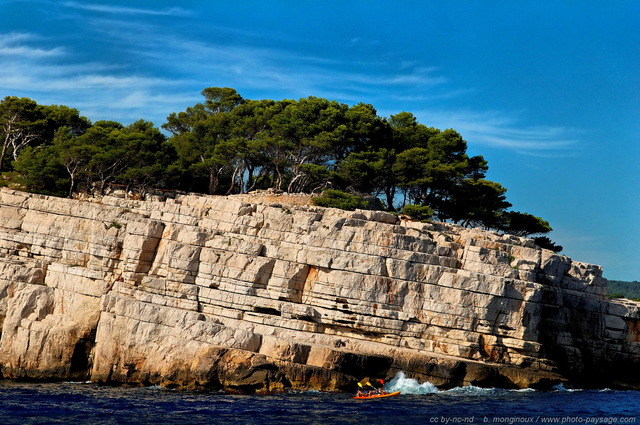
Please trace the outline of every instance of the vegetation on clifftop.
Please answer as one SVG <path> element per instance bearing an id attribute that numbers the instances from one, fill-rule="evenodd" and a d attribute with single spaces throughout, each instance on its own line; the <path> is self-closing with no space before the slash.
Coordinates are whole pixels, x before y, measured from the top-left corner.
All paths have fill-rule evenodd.
<path id="1" fill-rule="evenodd" d="M 640 301 L 640 282 L 636 281 L 631 282 L 625 281 L 621 281 L 609 280 L 608 283 L 609 294 L 609 298 L 625 298 L 633 300 Z"/>
<path id="2" fill-rule="evenodd" d="M 323 193 L 316 200 L 317 204 L 348 209 L 365 208 L 411 212 L 421 219 L 435 219 L 502 231 L 522 236 L 548 233 L 551 229 L 548 222 L 531 214 L 507 210 L 512 206 L 506 199 L 506 187 L 486 179 L 488 164 L 482 156 L 468 156 L 466 142 L 455 129 L 442 130 L 419 123 L 413 114 L 406 112 L 380 118 L 372 105 L 361 103 L 351 106 L 322 98 L 310 97 L 297 100 L 246 100 L 233 89 L 212 87 L 202 91 L 204 101 L 177 113 L 171 113 L 162 127 L 170 137 L 149 122 L 141 120 L 127 126 L 111 121 L 91 122 L 74 109 L 63 106 L 42 106 L 28 98 L 6 97 L 0 104 L 0 132 L 3 142 L 0 164 L 4 184 L 18 184 L 30 191 L 67 196 L 77 191 L 103 193 L 108 185 L 117 184 L 142 193 L 151 188 L 174 189 L 213 194 L 233 194 L 268 188 L 290 192 Z"/>

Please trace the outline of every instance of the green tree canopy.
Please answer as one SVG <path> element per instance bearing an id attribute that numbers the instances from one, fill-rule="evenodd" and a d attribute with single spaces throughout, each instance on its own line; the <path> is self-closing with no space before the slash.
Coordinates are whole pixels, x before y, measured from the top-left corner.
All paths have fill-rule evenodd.
<path id="1" fill-rule="evenodd" d="M 523 213 L 516 211 L 505 212 L 503 216 L 503 221 L 501 225 L 502 230 L 518 236 L 529 236 L 535 234 L 544 234 L 553 230 L 548 222 L 539 217 L 527 213 Z"/>
<path id="2" fill-rule="evenodd" d="M 7 157 L 8 153 L 12 161 L 17 160 L 21 150 L 27 146 L 48 145 L 52 143 L 59 129 L 63 128 L 77 136 L 85 132 L 91 125 L 88 119 L 79 115 L 77 110 L 65 106 L 53 105 L 49 106 L 39 105 L 31 99 L 7 96 L 0 103 L 0 135 L 2 139 L 2 147 L 0 153 L 0 171 L 11 165 Z"/>
<path id="3" fill-rule="evenodd" d="M 0 104 L 0 119 L 2 142 L 2 149 L 0 153 L 0 171 L 2 171 L 7 153 L 11 153 L 13 160 L 16 160 L 20 150 L 24 147 L 37 141 L 41 138 L 45 128 L 46 121 L 42 110 L 36 102 L 28 98 L 6 97 Z"/>
<path id="4" fill-rule="evenodd" d="M 445 200 L 441 205 L 441 217 L 447 218 L 460 223 L 465 226 L 479 226 L 487 228 L 496 228 L 500 225 L 507 208 L 513 206 L 506 199 L 506 191 L 508 190 L 498 183 L 483 179 L 479 179 L 467 178 L 454 185 L 450 197 Z"/>
<path id="5" fill-rule="evenodd" d="M 140 120 L 128 125 L 105 120 L 92 123 L 75 109 L 60 105 L 43 106 L 28 98 L 6 97 L 0 104 L 0 134 L 4 143 L 0 155 L 0 170 L 13 168 L 21 177 L 23 184 L 30 190 L 69 196 L 78 190 L 103 192 L 108 184 L 118 184 L 144 192 L 150 187 L 166 187 L 213 194 L 243 193 L 249 190 L 272 188 L 293 192 L 325 191 L 318 203 L 349 208 L 383 208 L 382 198 L 390 211 L 405 210 L 422 219 L 433 217 L 467 226 L 480 226 L 523 236 L 549 233 L 550 223 L 530 214 L 509 210 L 505 186 L 486 179 L 488 164 L 482 156 L 469 156 L 465 139 L 454 129 L 441 130 L 421 124 L 413 113 L 403 111 L 385 118 L 379 116 L 372 105 L 364 103 L 350 105 L 314 96 L 293 100 L 246 100 L 234 89 L 227 87 L 210 87 L 202 90 L 203 100 L 179 112 L 170 113 L 162 127 L 170 138 L 148 121 Z"/>

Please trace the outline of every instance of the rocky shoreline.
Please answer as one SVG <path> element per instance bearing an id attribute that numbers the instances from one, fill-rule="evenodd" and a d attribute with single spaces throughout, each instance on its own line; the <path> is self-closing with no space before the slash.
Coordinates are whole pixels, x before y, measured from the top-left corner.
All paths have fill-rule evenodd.
<path id="1" fill-rule="evenodd" d="M 418 223 L 383 212 L 365 211 L 348 212 L 293 203 L 273 197 L 180 195 L 136 201 L 115 195 L 89 200 L 71 200 L 0 189 L 0 374 L 3 379 L 88 380 L 109 384 L 156 385 L 185 389 L 221 389 L 232 392 L 271 392 L 291 389 L 304 390 L 352 391 L 363 376 L 389 378 L 402 369 L 407 375 L 443 388 L 464 385 L 546 389 L 560 382 L 581 387 L 640 388 L 640 308 L 637 303 L 609 300 L 601 269 L 534 246 L 532 240 L 440 223 Z"/>

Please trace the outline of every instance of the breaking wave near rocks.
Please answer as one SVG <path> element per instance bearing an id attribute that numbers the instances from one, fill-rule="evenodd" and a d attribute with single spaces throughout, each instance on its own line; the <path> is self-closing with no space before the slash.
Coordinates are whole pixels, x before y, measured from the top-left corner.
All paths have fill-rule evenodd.
<path id="1" fill-rule="evenodd" d="M 532 389 L 509 390 L 494 388 L 486 388 L 470 385 L 457 387 L 445 390 L 440 390 L 433 384 L 427 381 L 421 383 L 415 379 L 408 378 L 404 372 L 400 371 L 387 383 L 386 387 L 389 392 L 401 391 L 402 394 L 407 395 L 447 394 L 455 394 L 472 396 L 475 395 L 489 395 L 493 393 L 508 392 L 523 392 L 536 391 Z M 567 391 L 564 387 L 563 390 Z"/>
<path id="2" fill-rule="evenodd" d="M 434 394 L 440 392 L 432 383 L 428 382 L 419 383 L 417 380 L 406 377 L 405 373 L 401 371 L 397 373 L 395 377 L 388 382 L 387 389 L 390 392 L 401 391 L 402 394 L 411 394 L 415 395 L 424 394 Z"/>

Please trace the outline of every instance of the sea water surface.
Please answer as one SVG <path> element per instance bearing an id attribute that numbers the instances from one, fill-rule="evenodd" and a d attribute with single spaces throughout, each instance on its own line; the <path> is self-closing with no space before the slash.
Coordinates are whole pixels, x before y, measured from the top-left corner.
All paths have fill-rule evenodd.
<path id="1" fill-rule="evenodd" d="M 399 397 L 361 401 L 352 399 L 352 395 L 315 392 L 302 392 L 268 396 L 250 396 L 170 391 L 155 387 L 136 388 L 99 386 L 92 383 L 23 383 L 0 381 L 0 425 L 19 424 L 197 424 L 289 424 L 294 425 L 319 424 L 436 424 L 440 425 L 475 424 L 632 424 L 640 422 L 640 391 L 587 390 L 570 390 L 560 387 L 548 392 L 463 387 L 441 392 L 429 383 L 418 383 L 400 373 L 386 385 L 389 391 L 403 391 Z"/>

